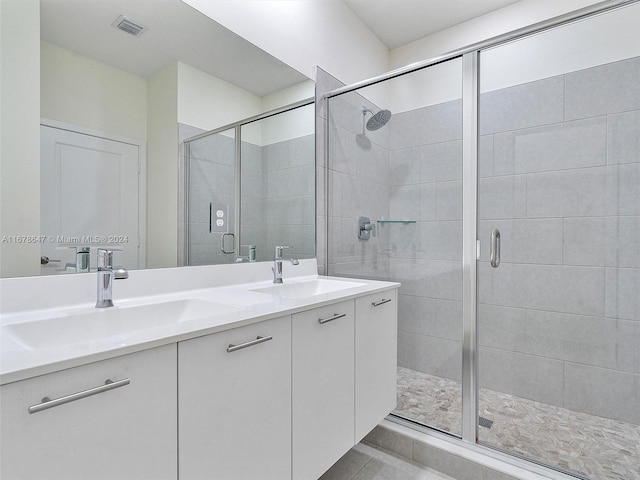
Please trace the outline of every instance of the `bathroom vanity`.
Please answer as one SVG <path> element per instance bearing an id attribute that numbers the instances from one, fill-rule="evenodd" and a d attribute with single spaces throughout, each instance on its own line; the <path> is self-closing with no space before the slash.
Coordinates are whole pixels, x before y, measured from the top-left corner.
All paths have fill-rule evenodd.
<path id="1" fill-rule="evenodd" d="M 302 260 L 300 267 L 285 267 L 283 285 L 272 285 L 268 263 L 194 268 L 131 272 L 131 279 L 114 284 L 114 307 L 96 312 L 88 302 L 72 301 L 73 286 L 80 297 L 89 295 L 90 288 L 82 282 L 95 282 L 95 274 L 79 274 L 55 280 L 63 283 L 30 303 L 37 308 L 20 310 L 20 293 L 52 278 L 2 279 L 3 303 L 0 362 L 1 478 L 130 479 L 316 479 L 396 407 L 397 287 L 396 283 L 316 276 L 315 260 Z"/>

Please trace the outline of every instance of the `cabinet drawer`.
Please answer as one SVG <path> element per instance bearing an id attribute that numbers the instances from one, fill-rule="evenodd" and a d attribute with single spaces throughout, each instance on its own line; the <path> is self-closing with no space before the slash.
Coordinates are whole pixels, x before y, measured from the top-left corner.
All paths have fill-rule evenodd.
<path id="1" fill-rule="evenodd" d="M 176 345 L 169 345 L 5 385 L 0 388 L 0 415 L 2 419 L 0 477 L 9 479 L 32 478 L 63 479 L 175 479 L 177 473 L 176 430 Z"/>

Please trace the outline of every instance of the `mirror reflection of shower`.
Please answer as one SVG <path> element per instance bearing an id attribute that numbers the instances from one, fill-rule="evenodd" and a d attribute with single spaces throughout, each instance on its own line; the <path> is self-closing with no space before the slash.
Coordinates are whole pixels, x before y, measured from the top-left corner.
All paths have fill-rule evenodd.
<path id="1" fill-rule="evenodd" d="M 362 133 L 356 136 L 356 142 L 362 149 L 369 150 L 371 147 L 371 142 L 366 135 L 365 129 L 371 131 L 375 131 L 381 128 L 387 124 L 391 118 L 392 114 L 389 110 L 385 109 L 379 111 L 375 113 L 370 109 L 364 106 L 363 105 L 362 112 L 363 116 L 362 125 Z M 365 123 L 367 113 L 371 113 L 371 118 Z"/>

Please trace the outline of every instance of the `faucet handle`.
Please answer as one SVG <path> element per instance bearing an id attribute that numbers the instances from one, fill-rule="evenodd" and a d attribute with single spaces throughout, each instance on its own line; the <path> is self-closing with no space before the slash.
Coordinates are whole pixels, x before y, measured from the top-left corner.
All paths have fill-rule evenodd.
<path id="1" fill-rule="evenodd" d="M 102 248 L 98 248 L 97 253 L 97 263 L 98 269 L 108 267 L 113 267 L 113 252 L 114 251 Z"/>
<path id="2" fill-rule="evenodd" d="M 283 249 L 288 249 L 292 247 L 288 246 L 275 246 L 275 257 L 279 259 L 280 257 L 281 259 L 282 255 Z"/>

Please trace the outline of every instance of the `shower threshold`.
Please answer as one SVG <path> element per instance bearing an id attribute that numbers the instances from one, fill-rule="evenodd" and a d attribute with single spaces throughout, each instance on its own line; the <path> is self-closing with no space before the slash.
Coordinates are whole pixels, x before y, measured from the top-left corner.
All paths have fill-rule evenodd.
<path id="1" fill-rule="evenodd" d="M 529 459 L 583 475 L 595 480 L 628 480 L 640 477 L 640 426 L 606 418 L 574 411 L 487 389 L 480 389 L 478 407 L 481 420 L 478 430 L 479 442 Z M 454 381 L 405 368 L 398 367 L 398 402 L 394 415 L 459 436 L 462 411 L 460 382 Z"/>

